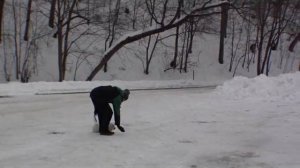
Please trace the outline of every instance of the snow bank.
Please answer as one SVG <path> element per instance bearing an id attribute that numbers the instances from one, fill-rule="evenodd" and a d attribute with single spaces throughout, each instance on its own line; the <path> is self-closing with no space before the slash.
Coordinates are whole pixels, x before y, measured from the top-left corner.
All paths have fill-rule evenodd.
<path id="1" fill-rule="evenodd" d="M 121 88 L 127 88 L 132 90 L 141 89 L 148 89 L 167 88 L 171 88 L 194 87 L 201 87 L 205 86 L 216 85 L 215 83 L 210 83 L 198 81 L 188 80 L 182 80 L 160 81 L 119 81 L 115 80 L 116 81 L 75 81 L 53 82 L 39 82 L 25 83 L 13 82 L 2 84 L 0 84 L 0 97 L 7 96 L 27 95 L 44 94 L 67 93 L 74 93 L 89 92 L 93 88 L 102 85 L 109 85 L 118 86 Z"/>
<path id="2" fill-rule="evenodd" d="M 226 82 L 222 85 L 217 87 L 215 91 L 215 95 L 222 98 L 227 99 L 235 100 L 236 99 L 255 98 L 270 99 L 270 100 L 277 99 L 281 99 L 289 101 L 290 100 L 300 100 L 300 72 L 294 72 L 296 73 L 282 74 L 276 77 L 268 77 L 264 75 L 261 75 L 254 78 L 236 77 L 231 80 Z"/>
<path id="3" fill-rule="evenodd" d="M 102 85 L 113 85 L 118 86 L 121 88 L 127 88 L 132 90 L 141 89 L 175 88 L 194 87 L 199 87 L 215 85 L 218 83 L 210 83 L 198 81 L 188 80 L 155 81 L 119 81 L 92 81 L 88 82 L 84 81 L 75 81 L 53 82 L 40 82 L 24 83 L 12 82 L 4 84 L 0 84 L 0 96 L 32 95 L 39 94 L 71 93 L 84 92 L 89 92 L 93 88 Z M 236 77 L 217 87 L 213 95 L 222 98 L 232 100 L 250 98 L 262 98 L 271 100 L 280 98 L 288 101 L 294 99 L 300 100 L 300 72 L 294 72 L 296 73 L 285 74 L 275 77 L 269 77 L 262 75 L 254 78 Z"/>

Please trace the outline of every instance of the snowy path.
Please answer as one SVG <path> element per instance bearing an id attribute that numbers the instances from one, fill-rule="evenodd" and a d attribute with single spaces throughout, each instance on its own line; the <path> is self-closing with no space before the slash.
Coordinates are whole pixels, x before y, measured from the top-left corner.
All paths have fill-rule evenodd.
<path id="1" fill-rule="evenodd" d="M 87 94 L 32 96 L 21 96 L 10 98 L 0 98 L 0 168 L 7 168 L 19 167 L 24 168 L 113 168 L 299 168 L 300 164 L 299 158 L 300 154 L 300 100 L 288 101 L 269 101 L 257 99 L 241 100 L 230 100 L 218 99 L 211 96 L 211 91 L 196 89 L 186 90 L 148 91 L 133 91 L 129 101 L 124 103 L 121 110 L 122 122 L 126 130 L 124 134 L 116 130 L 116 135 L 109 137 L 101 136 L 92 132 L 93 118 L 92 114 L 93 108 Z"/>

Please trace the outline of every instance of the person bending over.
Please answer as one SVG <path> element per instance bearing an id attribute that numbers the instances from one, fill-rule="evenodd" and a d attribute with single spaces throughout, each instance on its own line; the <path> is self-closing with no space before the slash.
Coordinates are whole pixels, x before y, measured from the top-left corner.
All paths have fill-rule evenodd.
<path id="1" fill-rule="evenodd" d="M 96 121 L 96 115 L 98 116 L 99 128 L 99 133 L 102 135 L 113 135 L 114 133 L 115 132 L 111 132 L 108 128 L 113 114 L 114 114 L 115 124 L 117 127 L 121 132 L 125 132 L 125 130 L 120 124 L 120 110 L 121 104 L 122 102 L 127 100 L 129 96 L 130 92 L 127 88 L 123 90 L 118 87 L 114 86 L 101 86 L 94 88 L 90 93 L 90 97 L 93 103 L 94 107 L 94 116 Z M 110 102 L 113 106 L 113 111 L 111 108 L 109 104 Z"/>

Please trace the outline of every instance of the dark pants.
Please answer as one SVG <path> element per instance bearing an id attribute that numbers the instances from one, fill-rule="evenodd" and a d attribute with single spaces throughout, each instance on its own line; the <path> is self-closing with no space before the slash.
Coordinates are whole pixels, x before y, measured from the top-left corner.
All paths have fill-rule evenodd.
<path id="1" fill-rule="evenodd" d="M 108 131 L 108 127 L 113 114 L 113 112 L 108 102 L 103 101 L 100 99 L 94 98 L 92 95 L 91 97 L 95 110 L 95 112 L 93 113 L 97 114 L 98 118 L 99 126 L 99 133 Z"/>

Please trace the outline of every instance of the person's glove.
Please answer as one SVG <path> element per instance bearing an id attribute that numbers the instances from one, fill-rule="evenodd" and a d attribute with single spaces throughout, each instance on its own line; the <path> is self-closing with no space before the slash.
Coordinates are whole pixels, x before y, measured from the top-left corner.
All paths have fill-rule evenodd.
<path id="1" fill-rule="evenodd" d="M 117 124 L 118 129 L 122 132 L 125 132 L 125 130 L 122 126 L 118 125 Z"/>

